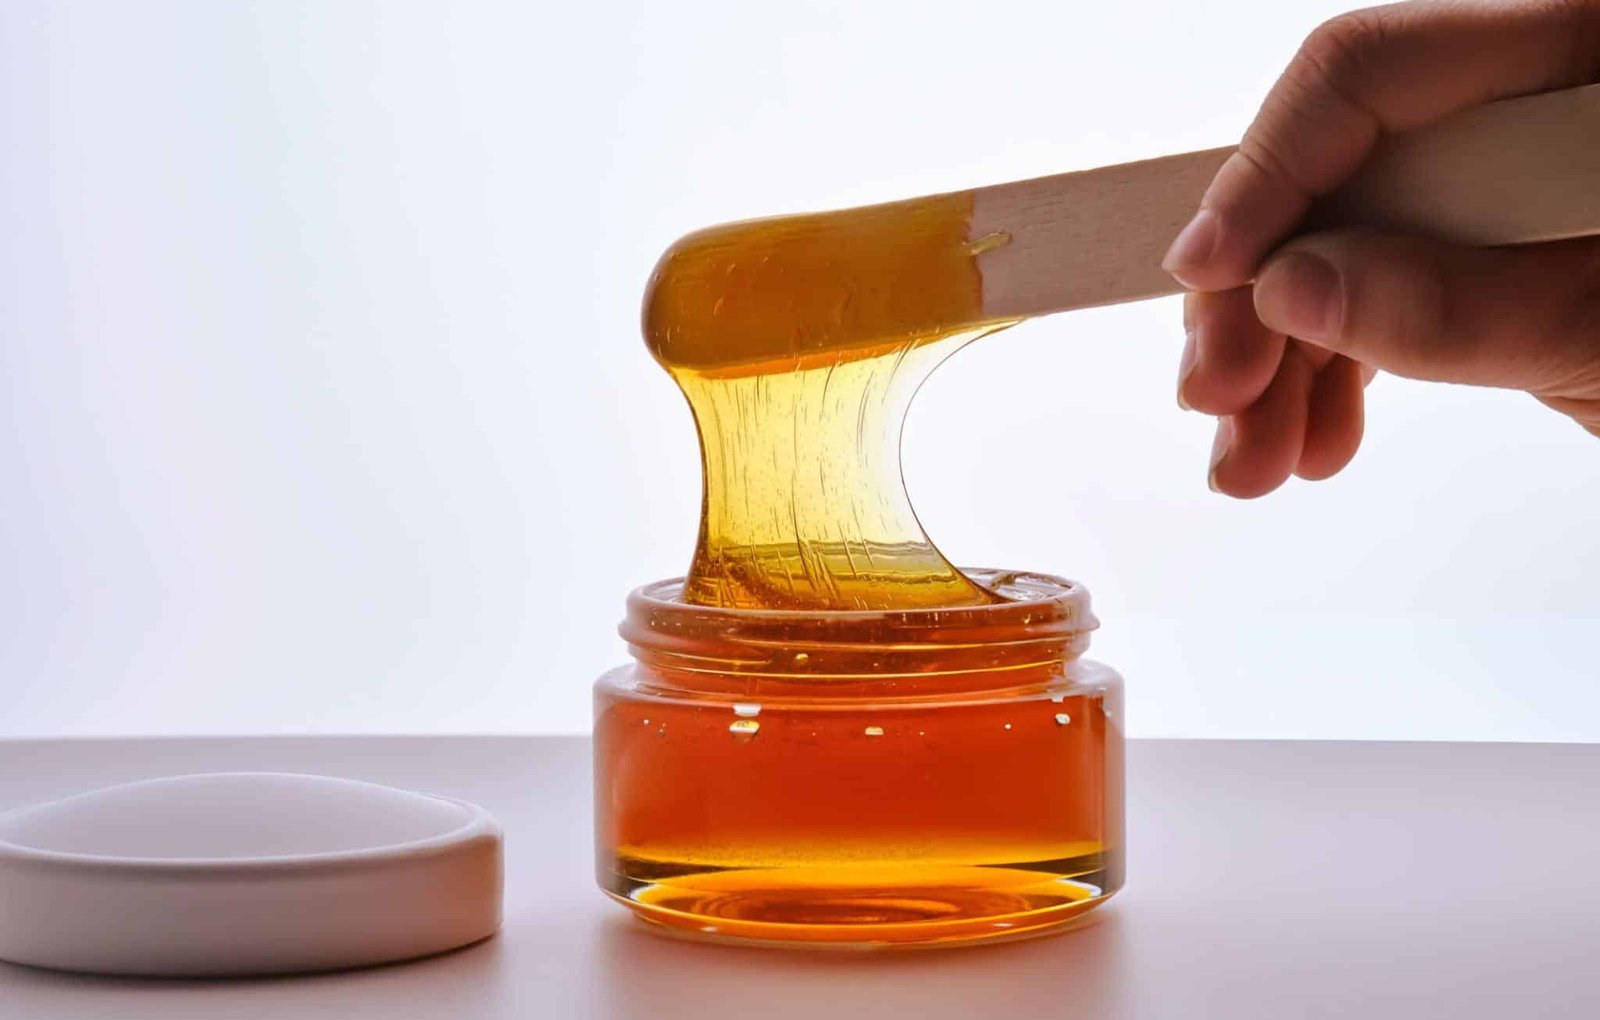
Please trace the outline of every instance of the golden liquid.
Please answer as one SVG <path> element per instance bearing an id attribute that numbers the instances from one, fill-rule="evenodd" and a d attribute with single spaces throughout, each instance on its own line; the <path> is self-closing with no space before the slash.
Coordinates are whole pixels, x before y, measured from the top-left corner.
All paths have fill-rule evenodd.
<path id="1" fill-rule="evenodd" d="M 749 608 L 853 610 L 982 604 L 999 600 L 951 566 L 924 533 L 906 494 L 899 464 L 900 431 L 910 401 L 926 376 L 959 346 L 1009 323 L 983 320 L 978 254 L 1004 242 L 1004 237 L 969 238 L 971 194 L 963 193 L 838 213 L 772 219 L 718 227 L 686 237 L 664 255 L 652 278 L 645 305 L 644 330 L 651 351 L 676 379 L 694 413 L 702 450 L 704 489 L 700 534 L 683 598 L 696 604 Z"/>
<path id="2" fill-rule="evenodd" d="M 1069 680 L 1056 669 L 1036 686 L 941 696 L 934 690 L 917 700 L 773 696 L 758 679 L 748 689 L 760 712 L 752 717 L 701 690 L 676 692 L 656 685 L 673 677 L 630 668 L 604 679 L 596 689 L 597 869 L 601 887 L 649 921 L 697 933 L 764 941 L 887 945 L 1012 938 L 1055 928 L 1101 902 L 1122 885 L 1122 753 L 1120 687 L 1091 672 Z"/>

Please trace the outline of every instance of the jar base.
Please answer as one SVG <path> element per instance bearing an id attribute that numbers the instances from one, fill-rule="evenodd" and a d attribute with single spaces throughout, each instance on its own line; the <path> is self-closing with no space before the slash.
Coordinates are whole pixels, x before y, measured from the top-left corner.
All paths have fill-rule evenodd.
<path id="1" fill-rule="evenodd" d="M 633 889 L 607 888 L 607 894 L 663 933 L 709 941 L 798 948 L 885 949 L 1005 941 L 1051 934 L 1075 926 L 1082 915 L 1109 899 L 1120 883 L 1120 861 L 1110 862 L 1100 853 L 1101 868 L 1068 876 L 1017 866 L 897 866 L 893 868 L 862 866 L 744 869 L 691 872 L 631 885 Z"/>

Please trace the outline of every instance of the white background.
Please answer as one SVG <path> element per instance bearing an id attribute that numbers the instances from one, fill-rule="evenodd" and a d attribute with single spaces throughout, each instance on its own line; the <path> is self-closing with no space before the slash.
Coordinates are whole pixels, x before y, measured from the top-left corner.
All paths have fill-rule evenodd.
<path id="1" fill-rule="evenodd" d="M 582 731 L 592 678 L 626 655 L 613 630 L 628 588 L 685 568 L 698 514 L 697 454 L 686 408 L 637 340 L 637 298 L 654 257 L 679 233 L 717 220 L 877 201 L 1235 141 L 1297 40 L 1338 5 L 1314 2 L 656 3 L 7 3 L 0 21 L 0 735 L 286 731 Z M 1179 310 L 1171 300 L 1039 320 L 968 348 L 921 395 L 907 432 L 907 478 L 928 530 L 956 562 L 1050 570 L 1088 582 L 1104 624 L 1094 652 L 1128 674 L 1130 732 L 1146 735 L 1600 740 L 1594 644 L 1600 633 L 1600 444 L 1523 395 L 1381 381 L 1373 387 L 1367 448 L 1343 476 L 1244 505 L 1206 491 L 1210 423 L 1173 405 Z"/>

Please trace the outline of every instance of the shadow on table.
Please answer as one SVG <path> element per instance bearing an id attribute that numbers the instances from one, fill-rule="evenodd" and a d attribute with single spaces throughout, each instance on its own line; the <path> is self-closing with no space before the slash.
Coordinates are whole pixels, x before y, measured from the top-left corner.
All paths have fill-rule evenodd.
<path id="1" fill-rule="evenodd" d="M 460 949 L 400 963 L 301 975 L 203 978 L 159 978 L 94 975 L 35 968 L 0 961 L 0 1017 L 50 1017 L 185 1020 L 215 1020 L 220 1016 L 349 1017 L 369 1015 L 375 1002 L 405 1003 L 419 1010 L 414 1013 L 388 1012 L 391 1017 L 447 1015 L 470 1018 L 497 990 L 504 967 L 502 939 L 491 938 Z"/>
<path id="2" fill-rule="evenodd" d="M 332 1018 L 379 1017 L 396 1020 L 467 1020 L 471 1018 L 709 1020 L 716 1017 L 769 1020 L 927 1020 L 997 1016 L 1110 1019 L 1124 1015 L 1128 1003 L 1129 946 L 1116 903 L 1087 916 L 1083 926 L 1058 936 L 991 946 L 885 953 L 759 949 L 681 941 L 654 933 L 619 910 L 596 903 L 581 919 L 533 913 L 511 918 L 501 936 L 456 951 L 405 963 L 312 975 L 221 979 L 121 978 L 64 973 L 0 963 L 0 1019 L 70 1017 L 74 1020 L 216 1020 L 223 1017 Z"/>
<path id="3" fill-rule="evenodd" d="M 603 1016 L 683 1018 L 714 1016 L 758 1016 L 766 1020 L 843 1020 L 847 1017 L 918 1018 L 997 1016 L 1069 1018 L 1114 1016 L 1128 996 L 1121 986 L 1129 969 L 1120 911 L 1113 905 L 1086 916 L 1084 925 L 1057 936 L 988 946 L 893 952 L 803 951 L 711 945 L 662 936 L 618 913 L 598 926 L 592 992 Z"/>

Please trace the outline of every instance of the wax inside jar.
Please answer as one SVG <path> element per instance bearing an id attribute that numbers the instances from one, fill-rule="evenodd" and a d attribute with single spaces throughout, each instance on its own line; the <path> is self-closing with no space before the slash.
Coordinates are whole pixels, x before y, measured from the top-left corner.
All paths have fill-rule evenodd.
<path id="1" fill-rule="evenodd" d="M 907 945 L 1008 938 L 1058 929 L 1115 893 L 1122 883 L 1122 683 L 1112 670 L 1081 657 L 1095 623 L 1084 588 L 1056 577 L 979 569 L 970 575 L 1006 600 L 993 604 L 854 613 L 764 611 L 688 605 L 675 579 L 633 593 L 621 630 L 635 661 L 600 678 L 595 687 L 596 862 L 599 885 L 645 920 L 702 936 L 791 944 Z"/>

